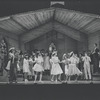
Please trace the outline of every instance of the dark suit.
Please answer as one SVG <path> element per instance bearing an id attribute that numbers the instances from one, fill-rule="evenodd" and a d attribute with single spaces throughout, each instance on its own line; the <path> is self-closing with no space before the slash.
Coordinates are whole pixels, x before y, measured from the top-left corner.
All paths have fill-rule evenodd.
<path id="1" fill-rule="evenodd" d="M 99 49 L 97 48 L 95 48 L 93 56 L 93 61 L 94 73 L 99 71 L 99 53 L 98 55 Z"/>

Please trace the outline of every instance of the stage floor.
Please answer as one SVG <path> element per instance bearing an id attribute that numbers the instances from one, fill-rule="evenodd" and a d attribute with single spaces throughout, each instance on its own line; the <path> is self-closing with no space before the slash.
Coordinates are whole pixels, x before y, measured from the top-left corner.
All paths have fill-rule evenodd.
<path id="1" fill-rule="evenodd" d="M 17 82 L 16 84 L 21 85 L 30 85 L 28 84 L 33 85 L 31 84 L 35 85 L 36 84 L 41 84 L 39 85 L 44 84 L 67 84 L 65 85 L 70 84 L 100 84 L 100 81 L 68 81 L 67 83 L 63 82 L 56 82 L 46 81 L 38 82 L 38 81 L 34 83 L 34 81 L 27 81 L 29 82 L 19 81 L 21 82 Z M 9 82 L 0 82 L 0 85 L 7 84 L 9 84 Z M 11 83 L 14 84 L 16 83 Z"/>

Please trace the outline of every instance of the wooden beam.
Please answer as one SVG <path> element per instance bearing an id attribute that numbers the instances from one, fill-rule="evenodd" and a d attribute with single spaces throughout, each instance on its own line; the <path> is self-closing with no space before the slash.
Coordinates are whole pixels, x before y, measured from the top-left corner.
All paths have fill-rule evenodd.
<path id="1" fill-rule="evenodd" d="M 56 21 L 52 22 L 50 22 L 46 24 L 44 24 L 44 25 L 34 29 L 28 32 L 27 31 L 27 35 L 26 33 L 20 36 L 20 40 L 25 43 L 32 40 L 33 39 L 34 39 L 52 30 L 55 30 L 68 36 L 78 41 L 82 42 L 86 42 L 87 38 L 87 35 L 84 33 L 82 33 L 72 28 L 69 28 L 69 27 L 62 24 Z"/>
<path id="2" fill-rule="evenodd" d="M 96 18 L 92 20 L 86 24 L 86 25 L 79 29 L 81 31 L 87 27 L 93 22 L 97 20 L 97 18 Z"/>
<path id="3" fill-rule="evenodd" d="M 0 33 L 2 36 L 6 36 L 11 38 L 15 40 L 18 40 L 18 36 L 13 33 L 11 33 L 1 28 L 0 29 Z"/>
<path id="4" fill-rule="evenodd" d="M 59 22 L 55 21 L 54 24 L 54 30 L 55 30 L 66 35 L 67 35 L 72 38 L 78 41 L 82 42 L 86 41 L 86 37 L 87 37 L 85 33 L 82 33 L 72 28 L 68 28 L 70 27 L 64 25 Z"/>
<path id="5" fill-rule="evenodd" d="M 25 30 L 25 31 L 29 30 L 21 24 L 12 17 L 10 17 L 10 21 L 11 19 L 13 21 L 21 27 L 23 27 L 21 28 Z"/>
<path id="6" fill-rule="evenodd" d="M 45 34 L 53 29 L 52 24 L 52 22 L 48 22 L 50 23 L 44 24 L 44 25 L 32 30 L 29 32 L 26 33 L 28 34 L 24 34 L 20 36 L 20 40 L 25 43 L 30 41 L 44 34 Z"/>

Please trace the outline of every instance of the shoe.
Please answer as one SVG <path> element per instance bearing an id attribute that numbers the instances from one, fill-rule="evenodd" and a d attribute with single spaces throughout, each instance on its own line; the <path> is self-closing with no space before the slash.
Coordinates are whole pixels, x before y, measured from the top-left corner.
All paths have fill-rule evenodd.
<path id="1" fill-rule="evenodd" d="M 27 78 L 26 80 L 25 78 L 25 82 L 28 82 Z"/>
<path id="2" fill-rule="evenodd" d="M 51 79 L 51 83 L 52 82 L 55 80 Z"/>

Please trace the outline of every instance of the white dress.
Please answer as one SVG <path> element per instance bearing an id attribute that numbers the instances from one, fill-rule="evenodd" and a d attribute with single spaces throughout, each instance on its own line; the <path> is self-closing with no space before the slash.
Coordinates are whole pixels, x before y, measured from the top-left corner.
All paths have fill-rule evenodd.
<path id="1" fill-rule="evenodd" d="M 68 72 L 68 63 L 67 65 L 68 61 L 64 59 L 64 60 L 61 61 L 65 64 L 65 73 L 67 76 Z"/>
<path id="2" fill-rule="evenodd" d="M 59 60 L 58 57 L 52 57 L 50 60 L 51 64 L 52 62 L 51 75 L 58 75 L 63 73 L 63 72 L 59 64 Z"/>
<path id="3" fill-rule="evenodd" d="M 11 60 L 9 60 L 7 64 L 7 65 L 6 69 L 9 70 L 10 70 Z M 13 53 L 9 53 L 9 58 L 14 57 L 14 54 Z"/>
<path id="4" fill-rule="evenodd" d="M 34 63 L 32 58 L 30 58 L 29 61 L 29 73 L 27 74 L 32 75 L 34 75 L 33 71 L 32 73 L 33 63 Z"/>
<path id="5" fill-rule="evenodd" d="M 68 75 L 79 75 L 83 73 L 76 67 L 76 65 L 78 62 L 78 60 L 76 58 L 72 57 L 69 59 L 70 62 L 68 70 Z"/>
<path id="6" fill-rule="evenodd" d="M 29 60 L 28 60 L 24 58 L 23 63 L 23 72 L 25 73 L 29 73 L 30 72 L 29 69 Z"/>
<path id="7" fill-rule="evenodd" d="M 33 68 L 33 70 L 37 72 L 41 72 L 44 71 L 42 63 L 43 63 L 43 57 L 37 57 L 39 58 L 35 58 L 36 63 Z"/>
<path id="8" fill-rule="evenodd" d="M 50 70 L 50 61 L 49 56 L 46 56 L 44 59 L 44 69 L 46 70 Z"/>

